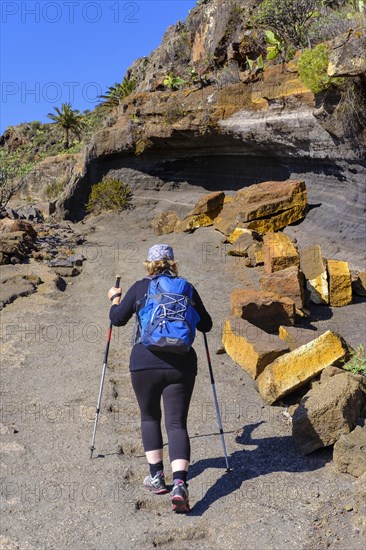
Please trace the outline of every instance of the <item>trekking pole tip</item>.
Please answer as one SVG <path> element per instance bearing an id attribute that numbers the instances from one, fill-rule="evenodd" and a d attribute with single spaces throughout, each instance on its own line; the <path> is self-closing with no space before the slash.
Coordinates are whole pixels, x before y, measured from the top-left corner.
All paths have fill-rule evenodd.
<path id="1" fill-rule="evenodd" d="M 90 447 L 90 458 L 94 457 L 93 456 L 94 447 Z"/>

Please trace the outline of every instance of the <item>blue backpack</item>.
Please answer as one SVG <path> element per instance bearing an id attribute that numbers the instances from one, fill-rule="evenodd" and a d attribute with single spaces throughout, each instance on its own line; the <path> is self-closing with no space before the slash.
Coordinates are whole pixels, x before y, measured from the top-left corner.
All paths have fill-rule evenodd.
<path id="1" fill-rule="evenodd" d="M 192 299 L 194 287 L 183 278 L 164 273 L 151 278 L 143 307 L 136 313 L 140 330 L 140 336 L 138 340 L 151 351 L 170 352 L 181 354 L 188 353 L 195 338 L 196 326 L 200 318 L 194 307 Z"/>

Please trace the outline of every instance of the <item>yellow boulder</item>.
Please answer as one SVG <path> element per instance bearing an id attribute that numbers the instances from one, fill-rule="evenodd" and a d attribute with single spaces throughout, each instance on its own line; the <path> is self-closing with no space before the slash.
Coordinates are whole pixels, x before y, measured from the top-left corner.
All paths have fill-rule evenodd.
<path id="1" fill-rule="evenodd" d="M 178 216 L 175 211 L 167 211 L 158 214 L 153 218 L 152 222 L 152 226 L 153 230 L 156 235 L 161 235 L 171 233 L 173 232 L 175 227 L 180 221 Z"/>
<path id="2" fill-rule="evenodd" d="M 257 184 L 239 190 L 230 202 L 225 204 L 220 214 L 215 220 L 215 228 L 226 235 L 230 235 L 236 228 L 243 228 L 252 229 L 262 234 L 269 231 L 277 230 L 304 217 L 307 209 L 307 193 L 304 181 L 300 180 L 288 180 L 284 181 L 270 181 Z"/>
<path id="3" fill-rule="evenodd" d="M 269 274 L 286 268 L 290 266 L 299 266 L 300 262 L 299 255 L 294 245 L 288 236 L 280 232 L 278 233 L 269 233 L 264 236 L 263 240 L 264 266 L 265 272 Z"/>
<path id="4" fill-rule="evenodd" d="M 315 244 L 300 250 L 300 268 L 306 279 L 306 286 L 310 293 L 310 299 L 313 303 L 320 304 L 328 304 L 329 302 L 328 278 L 325 264 L 322 256 L 322 252 L 319 244 Z"/>
<path id="5" fill-rule="evenodd" d="M 282 354 L 286 353 L 289 349 L 286 343 L 280 340 L 277 336 L 268 334 L 259 328 L 244 320 L 231 317 L 225 320 L 222 340 L 225 350 L 232 359 L 238 364 L 254 379 L 262 372 L 264 368 Z"/>
<path id="6" fill-rule="evenodd" d="M 177 223 L 174 228 L 174 232 L 191 232 L 201 227 L 207 227 L 213 225 L 215 215 L 215 211 L 208 213 L 203 213 L 194 215 L 192 214 L 187 215 L 185 218 Z"/>
<path id="7" fill-rule="evenodd" d="M 174 229 L 175 232 L 191 232 L 200 227 L 205 227 L 213 225 L 215 219 L 221 211 L 224 203 L 225 193 L 221 191 L 204 195 L 199 199 L 194 208 L 183 220 L 177 223 Z"/>
<path id="8" fill-rule="evenodd" d="M 293 325 L 295 321 L 295 306 L 293 301 L 289 298 L 280 296 L 260 290 L 235 288 L 230 295 L 231 316 L 244 319 L 267 332 L 277 333 L 279 325 Z"/>
<path id="9" fill-rule="evenodd" d="M 275 214 L 269 218 L 265 218 L 253 220 L 247 223 L 243 224 L 243 227 L 254 230 L 261 234 L 264 234 L 268 232 L 272 232 L 280 230 L 288 225 L 300 220 L 304 217 L 305 213 L 305 206 L 296 206 L 278 214 Z"/>
<path id="10" fill-rule="evenodd" d="M 244 228 L 235 228 L 231 234 L 227 237 L 226 242 L 227 242 L 231 244 L 235 243 L 238 239 L 244 235 L 252 235 L 254 231 Z"/>
<path id="11" fill-rule="evenodd" d="M 352 302 L 352 284 L 350 271 L 347 261 L 328 260 L 327 265 L 329 280 L 329 297 L 330 305 L 336 307 L 348 305 Z"/>
<path id="12" fill-rule="evenodd" d="M 223 191 L 216 191 L 218 192 L 213 192 L 205 195 L 200 198 L 196 204 L 192 212 L 193 215 L 206 213 L 207 214 L 211 212 L 215 214 L 211 218 L 215 217 L 219 212 L 224 204 L 225 194 Z"/>
<path id="13" fill-rule="evenodd" d="M 312 341 L 317 338 L 319 334 L 318 330 L 314 330 L 310 328 L 303 326 L 287 326 L 281 325 L 279 328 L 279 338 L 284 341 L 288 344 L 291 351 L 299 347 Z"/>
<path id="14" fill-rule="evenodd" d="M 274 362 L 267 366 L 257 379 L 257 388 L 264 401 L 271 404 L 300 387 L 322 371 L 326 367 L 331 365 L 347 356 L 348 350 L 347 345 L 341 337 L 329 331 L 327 331 L 319 337 L 281 357 L 277 358 Z"/>

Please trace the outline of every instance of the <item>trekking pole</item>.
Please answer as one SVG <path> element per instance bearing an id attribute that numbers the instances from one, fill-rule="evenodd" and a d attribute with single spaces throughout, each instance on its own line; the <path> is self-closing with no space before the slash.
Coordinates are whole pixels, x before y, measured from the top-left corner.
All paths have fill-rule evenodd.
<path id="1" fill-rule="evenodd" d="M 226 468 L 227 473 L 233 470 L 229 466 L 225 442 L 223 429 L 221 420 L 221 416 L 218 403 L 213 372 L 210 356 L 209 350 L 208 346 L 206 333 L 203 333 L 203 337 L 205 346 L 206 353 L 212 388 L 215 404 L 216 412 L 221 438 L 225 458 Z"/>
<path id="2" fill-rule="evenodd" d="M 108 356 L 110 343 L 111 339 L 112 329 L 113 326 L 111 321 L 110 323 L 109 328 L 107 335 L 107 343 L 104 355 L 103 364 L 102 374 L 99 391 L 98 399 L 96 407 L 96 412 L 93 432 L 92 441 L 90 448 L 91 453 L 89 454 L 91 459 L 93 455 L 93 452 L 95 449 L 94 445 L 97 427 L 100 410 L 101 400 L 104 382 L 107 365 Z M 116 279 L 115 288 L 120 288 L 120 282 L 121 276 L 117 276 Z"/>

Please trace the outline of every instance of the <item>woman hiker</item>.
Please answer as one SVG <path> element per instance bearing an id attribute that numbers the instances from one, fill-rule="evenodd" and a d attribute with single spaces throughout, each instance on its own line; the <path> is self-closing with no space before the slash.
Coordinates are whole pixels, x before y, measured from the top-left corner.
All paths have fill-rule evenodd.
<path id="1" fill-rule="evenodd" d="M 172 506 L 174 512 L 189 512 L 189 505 L 187 483 L 187 474 L 190 462 L 190 444 L 187 428 L 188 410 L 197 372 L 197 355 L 192 346 L 187 353 L 181 354 L 169 351 L 151 351 L 137 339 L 130 354 L 130 368 L 132 385 L 140 408 L 142 439 L 150 473 L 144 480 L 144 487 L 157 494 L 167 493 L 163 463 L 163 443 L 161 429 L 161 397 L 163 398 L 170 459 L 173 476 Z M 151 279 L 161 274 L 178 276 L 177 266 L 172 248 L 164 244 L 156 244 L 149 249 L 147 259 L 144 263 L 148 276 L 134 283 L 120 302 L 122 290 L 113 286 L 108 293 L 108 297 L 112 302 L 110 313 L 110 320 L 114 326 L 124 326 L 135 313 L 143 306 Z M 199 318 L 196 328 L 203 333 L 212 329 L 212 320 L 205 308 L 197 291 L 192 287 L 192 301 Z"/>

